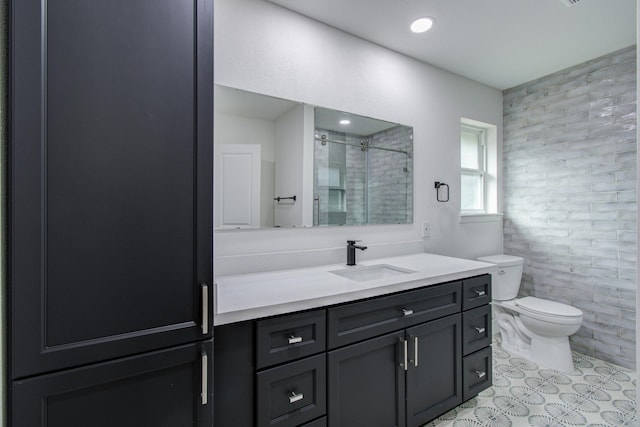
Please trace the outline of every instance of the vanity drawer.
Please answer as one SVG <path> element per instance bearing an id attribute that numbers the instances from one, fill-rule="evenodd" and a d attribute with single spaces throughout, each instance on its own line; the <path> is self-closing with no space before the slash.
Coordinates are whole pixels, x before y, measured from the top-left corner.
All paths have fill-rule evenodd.
<path id="1" fill-rule="evenodd" d="M 463 280 L 463 293 L 462 310 L 468 310 L 483 305 L 487 304 L 491 302 L 491 277 L 488 273 L 484 275 Z"/>
<path id="2" fill-rule="evenodd" d="M 256 365 L 258 369 L 316 354 L 325 350 L 326 340 L 325 309 L 294 314 L 257 321 L 256 330 Z"/>
<path id="3" fill-rule="evenodd" d="M 491 305 L 485 305 L 462 313 L 463 352 L 463 356 L 472 353 L 491 344 Z"/>
<path id="4" fill-rule="evenodd" d="M 289 427 L 298 426 L 326 414 L 326 354 L 322 354 L 256 373 L 257 427 Z M 248 396 L 248 404 L 252 398 Z"/>
<path id="5" fill-rule="evenodd" d="M 328 309 L 328 344 L 329 350 L 335 348 L 394 331 L 448 315 L 459 312 L 461 308 L 461 282 L 453 282 L 400 293 L 356 303 L 352 303 Z"/>
<path id="6" fill-rule="evenodd" d="M 492 348 L 488 347 L 463 358 L 463 401 L 468 400 L 492 385 Z"/>

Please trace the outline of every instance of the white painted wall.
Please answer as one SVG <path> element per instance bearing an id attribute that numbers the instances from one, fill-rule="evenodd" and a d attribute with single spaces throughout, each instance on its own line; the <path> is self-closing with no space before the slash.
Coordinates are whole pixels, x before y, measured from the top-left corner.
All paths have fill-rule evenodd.
<path id="1" fill-rule="evenodd" d="M 216 0 L 215 7 L 215 79 L 218 84 L 401 123 L 414 127 L 415 204 L 414 225 L 396 225 L 231 232 L 218 233 L 215 237 L 216 274 L 221 275 L 344 261 L 346 238 L 361 239 L 370 249 L 358 255 L 360 259 L 373 258 L 419 250 L 471 258 L 502 251 L 502 222 L 459 224 L 459 157 L 460 121 L 462 117 L 498 125 L 498 159 L 502 154 L 502 96 L 500 91 L 417 61 L 347 34 L 262 0 Z M 433 184 L 435 180 L 449 183 L 451 190 L 451 203 L 436 203 Z M 429 219 L 433 228 L 431 240 L 423 242 L 420 223 Z"/>
<path id="2" fill-rule="evenodd" d="M 296 196 L 296 201 L 286 200 L 275 203 L 275 225 L 282 227 L 300 226 L 302 222 L 303 205 L 302 201 L 303 179 L 303 158 L 305 125 L 304 127 L 305 106 L 301 104 L 283 115 L 276 121 L 276 137 L 277 141 L 276 148 L 275 193 L 275 197 L 287 197 Z"/>
<path id="3" fill-rule="evenodd" d="M 275 158 L 276 130 L 276 125 L 275 121 L 221 113 L 214 113 L 215 126 L 214 131 L 214 139 L 217 144 L 259 144 L 261 147 L 261 153 L 263 160 L 274 162 Z"/>

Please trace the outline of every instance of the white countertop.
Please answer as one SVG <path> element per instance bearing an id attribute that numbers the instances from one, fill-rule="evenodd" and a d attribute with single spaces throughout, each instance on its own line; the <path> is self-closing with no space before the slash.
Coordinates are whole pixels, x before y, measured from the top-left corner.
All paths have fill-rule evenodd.
<path id="1" fill-rule="evenodd" d="M 492 272 L 497 268 L 494 264 L 424 253 L 363 261 L 354 267 L 338 264 L 270 272 L 217 277 L 215 282 L 215 304 L 214 325 L 220 325 L 352 301 L 450 281 Z M 350 269 L 382 264 L 415 271 L 407 274 L 362 282 L 354 281 L 329 272 L 337 270 Z"/>

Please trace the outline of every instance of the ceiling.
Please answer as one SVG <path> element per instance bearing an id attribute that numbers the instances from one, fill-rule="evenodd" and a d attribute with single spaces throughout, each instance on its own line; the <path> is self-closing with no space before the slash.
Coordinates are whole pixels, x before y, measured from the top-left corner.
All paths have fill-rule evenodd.
<path id="1" fill-rule="evenodd" d="M 561 0 L 268 0 L 277 4 L 364 39 L 468 78 L 499 89 L 507 89 L 620 49 L 636 44 L 636 0 L 579 0 L 570 8 Z M 408 27 L 415 18 L 431 15 L 436 21 L 430 32 L 413 34 Z"/>

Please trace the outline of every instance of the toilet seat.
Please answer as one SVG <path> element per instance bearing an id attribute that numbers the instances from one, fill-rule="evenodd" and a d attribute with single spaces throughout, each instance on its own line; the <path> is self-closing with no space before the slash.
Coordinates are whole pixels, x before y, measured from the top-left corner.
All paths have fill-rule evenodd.
<path id="1" fill-rule="evenodd" d="M 526 297 L 512 301 L 513 306 L 522 314 L 527 315 L 540 320 L 564 324 L 581 323 L 583 314 L 581 310 L 569 305 L 553 301 L 546 300 L 534 297 Z"/>

